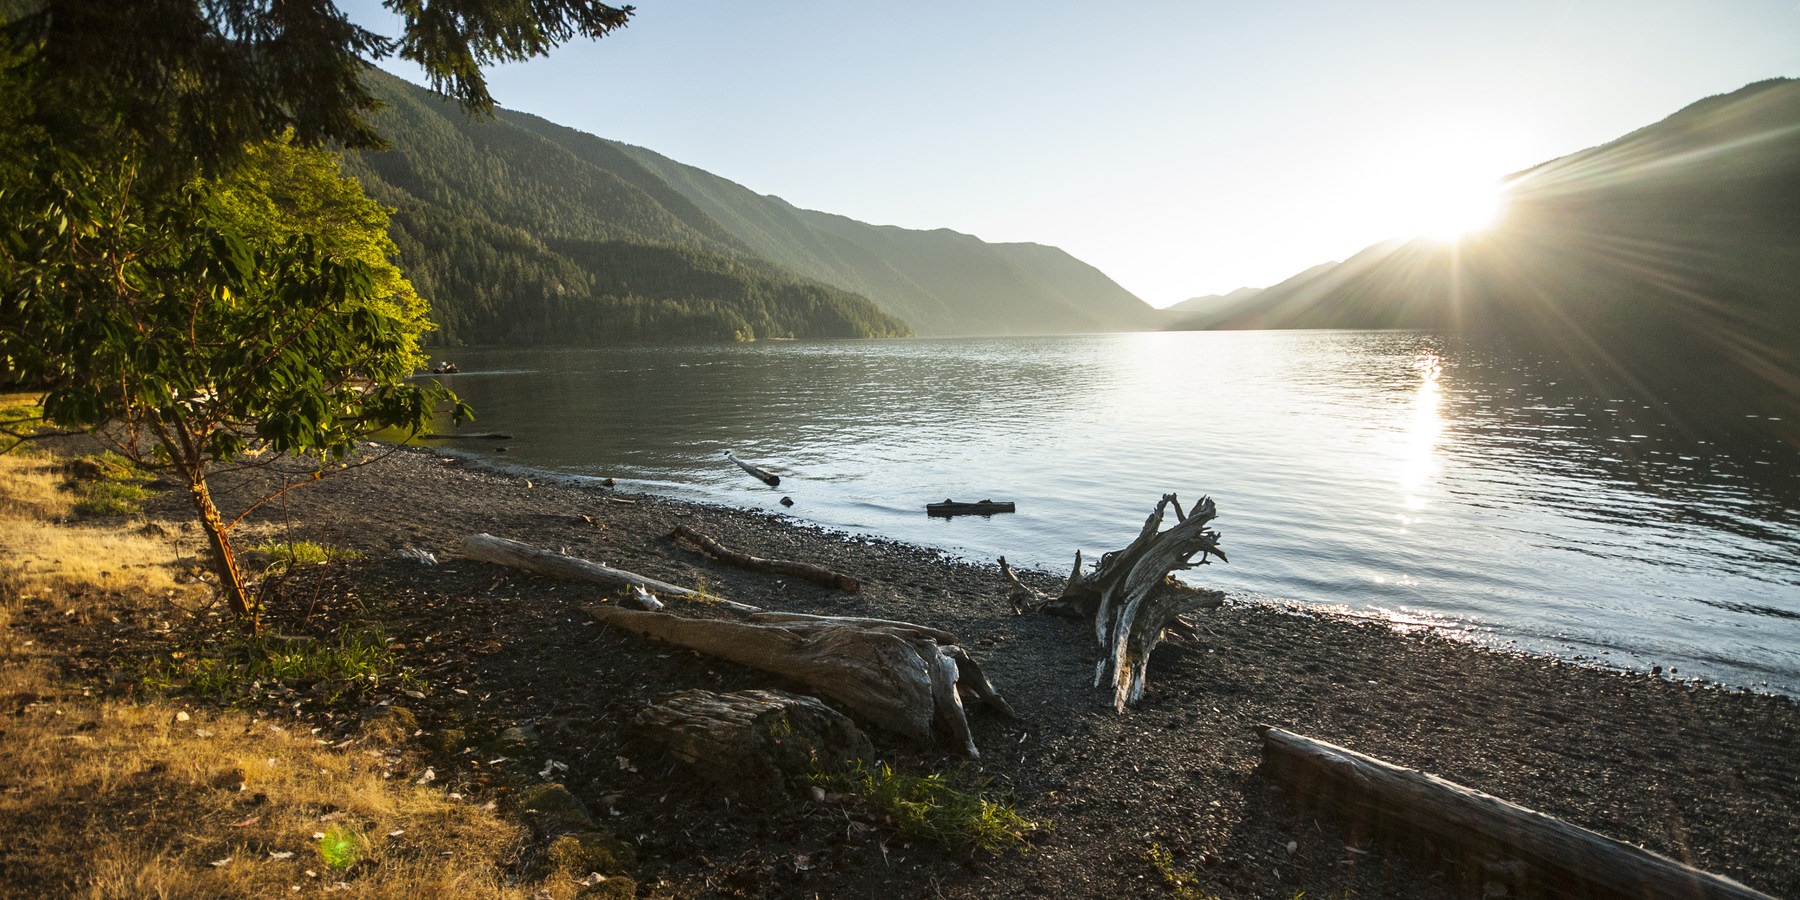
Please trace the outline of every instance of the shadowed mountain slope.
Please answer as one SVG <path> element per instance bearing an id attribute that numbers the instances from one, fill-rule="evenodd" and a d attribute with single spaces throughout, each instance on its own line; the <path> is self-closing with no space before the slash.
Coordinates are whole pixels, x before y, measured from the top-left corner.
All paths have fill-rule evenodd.
<path id="1" fill-rule="evenodd" d="M 1495 334 L 1647 384 L 1683 377 L 1694 384 L 1717 380 L 1789 409 L 1800 399 L 1800 82 L 1779 78 L 1701 101 L 1617 140 L 1533 167 L 1508 178 L 1508 212 L 1499 226 L 1457 242 L 1393 241 L 1373 246 L 1335 266 L 1306 273 L 1267 289 L 1235 312 L 1187 317 L 1178 327 L 1245 328 L 1430 328 Z"/>

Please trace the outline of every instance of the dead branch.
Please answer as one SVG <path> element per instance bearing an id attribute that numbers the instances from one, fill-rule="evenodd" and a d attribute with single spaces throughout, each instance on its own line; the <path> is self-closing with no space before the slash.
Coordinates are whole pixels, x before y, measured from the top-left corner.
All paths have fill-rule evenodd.
<path id="1" fill-rule="evenodd" d="M 823 586 L 855 592 L 860 590 L 861 584 L 853 578 L 809 563 L 767 559 L 734 551 L 725 547 L 712 538 L 683 524 L 678 524 L 669 536 L 675 539 L 684 538 L 692 542 L 708 555 L 725 563 L 752 570 L 792 576 Z"/>

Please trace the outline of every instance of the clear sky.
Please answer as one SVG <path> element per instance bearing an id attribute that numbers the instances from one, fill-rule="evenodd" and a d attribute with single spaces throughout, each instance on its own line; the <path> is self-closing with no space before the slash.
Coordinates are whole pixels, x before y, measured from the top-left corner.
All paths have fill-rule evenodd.
<path id="1" fill-rule="evenodd" d="M 630 27 L 600 41 L 565 45 L 545 59 L 490 70 L 490 88 L 503 106 L 647 148 L 805 207 L 913 229 L 947 227 L 993 241 L 1030 241 L 1058 246 L 1099 268 L 1152 305 L 1273 282 L 1383 239 L 1429 229 L 1446 204 L 1512 171 L 1611 139 L 1700 99 L 1770 77 L 1800 75 L 1800 3 L 1795 0 L 1384 0 L 1268 3 L 1136 0 L 1108 4 L 1007 0 L 642 0 Z M 379 28 L 375 0 L 349 0 L 354 17 Z M 392 63 L 389 70 L 418 82 L 417 72 Z"/>

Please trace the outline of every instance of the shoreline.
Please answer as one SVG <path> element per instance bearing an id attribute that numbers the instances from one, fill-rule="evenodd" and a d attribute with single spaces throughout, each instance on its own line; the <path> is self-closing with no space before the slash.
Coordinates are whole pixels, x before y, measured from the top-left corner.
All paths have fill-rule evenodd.
<path id="1" fill-rule="evenodd" d="M 1791 692 L 1767 685 L 1769 671 L 1739 661 L 1718 661 L 1715 666 L 1743 673 L 1747 680 L 1761 680 L 1762 686 L 1709 677 L 1670 675 L 1667 665 L 1643 659 L 1636 665 L 1601 658 L 1611 652 L 1639 656 L 1628 648 L 1581 641 L 1588 653 L 1578 652 L 1577 644 L 1568 644 L 1569 654 L 1559 653 L 1521 643 L 1532 638 L 1502 640 L 1504 633 L 1489 631 L 1486 635 L 1450 636 L 1446 632 L 1499 628 L 1493 624 L 1455 620 L 1427 621 L 1438 614 L 1374 606 L 1357 611 L 1347 604 L 1228 589 L 1229 602 L 1261 605 L 1299 615 L 1314 615 L 1385 624 L 1403 632 L 1421 629 L 1485 651 L 1544 659 L 1614 675 L 1654 677 L 1677 684 L 1694 684 L 1720 690 L 1783 697 L 1800 702 L 1800 689 Z M 572 489 L 602 491 L 623 497 L 637 497 L 749 515 L 771 515 L 789 527 L 819 532 L 821 536 L 850 540 L 867 539 L 908 546 L 952 560 L 993 568 L 993 563 L 961 555 L 954 549 L 853 531 L 801 518 L 789 512 L 760 510 L 693 496 L 660 493 L 651 486 L 625 484 L 604 488 L 604 476 L 576 474 L 503 461 L 493 456 L 455 447 L 416 442 L 400 446 L 405 449 L 458 460 L 462 464 L 500 476 L 562 485 Z M 1015 565 L 1015 569 L 1055 580 L 1059 586 L 1066 572 Z M 1546 649 L 1554 639 L 1537 639 Z M 1703 660 L 1689 660 L 1689 664 L 1706 664 Z"/>
<path id="2" fill-rule="evenodd" d="M 1236 602 L 1199 617 L 1200 641 L 1158 648 L 1143 705 L 1117 716 L 1092 687 L 1093 638 L 1073 622 L 1011 613 L 997 570 L 914 545 L 832 531 L 782 516 L 644 494 L 609 503 L 613 492 L 566 477 L 508 473 L 428 448 L 400 448 L 386 461 L 299 489 L 255 518 L 305 537 L 363 550 L 362 576 L 422 598 L 418 616 L 399 620 L 396 640 L 485 641 L 529 651 L 434 675 L 433 715 L 514 724 L 578 723 L 537 749 L 569 768 L 558 776 L 583 800 L 614 810 L 622 833 L 639 834 L 640 883 L 667 884 L 669 896 L 886 896 L 891 894 L 1004 895 L 1124 896 L 1160 882 L 1146 854 L 1157 847 L 1217 896 L 1470 896 L 1468 886 L 1430 860 L 1386 851 L 1291 810 L 1283 793 L 1255 774 L 1261 747 L 1251 727 L 1267 723 L 1429 772 L 1782 896 L 1800 895 L 1800 708 L 1788 696 L 1605 670 L 1309 610 Z M 781 686 L 776 678 L 585 623 L 580 607 L 606 595 L 596 587 L 553 582 L 457 558 L 461 536 L 479 532 L 520 540 L 770 609 L 902 619 L 957 633 L 1022 718 L 1013 723 L 978 714 L 972 723 L 983 758 L 973 764 L 872 731 L 881 758 L 987 785 L 1044 828 L 1031 851 L 972 861 L 875 831 L 846 830 L 842 812 L 813 805 L 754 816 L 663 760 L 623 772 L 615 759 L 645 759 L 630 735 L 630 717 L 657 695 L 690 688 L 728 690 Z M 820 564 L 859 579 L 865 589 L 853 595 L 723 566 L 664 539 L 677 522 L 699 529 L 738 551 Z M 513 700 L 503 711 L 463 709 L 456 697 L 502 694 Z M 407 547 L 434 551 L 443 565 L 422 569 L 394 556 Z M 736 872 L 760 885 L 745 894 L 718 891 Z M 1034 588 L 1056 590 L 1060 575 L 1020 573 Z"/>

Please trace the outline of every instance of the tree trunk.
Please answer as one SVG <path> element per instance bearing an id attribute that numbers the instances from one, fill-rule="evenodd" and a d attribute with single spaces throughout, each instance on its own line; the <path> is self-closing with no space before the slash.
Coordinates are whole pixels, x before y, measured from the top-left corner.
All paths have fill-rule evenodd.
<path id="1" fill-rule="evenodd" d="M 1150 655 L 1168 627 L 1180 627 L 1178 616 L 1190 610 L 1218 608 L 1223 602 L 1223 593 L 1192 588 L 1172 578 L 1170 573 L 1208 563 L 1208 556 L 1226 557 L 1218 546 L 1219 535 L 1205 526 L 1218 515 L 1211 497 L 1203 497 L 1184 515 L 1176 494 L 1164 494 L 1132 543 L 1120 550 L 1104 554 L 1092 574 L 1083 572 L 1080 552 L 1061 596 L 1041 607 L 1044 612 L 1081 619 L 1091 624 L 1103 656 L 1096 666 L 1095 685 L 1107 684 L 1117 711 L 1141 699 L 1147 686 L 1145 670 Z M 1167 510 L 1173 508 L 1179 523 L 1165 532 L 1160 530 Z"/>
<path id="2" fill-rule="evenodd" d="M 1454 849 L 1473 862 L 1488 862 L 1493 870 L 1510 870 L 1518 886 L 1562 897 L 1698 900 L 1773 900 L 1747 886 L 1434 776 L 1381 761 L 1338 746 L 1266 726 L 1259 728 L 1263 739 L 1262 775 L 1286 788 L 1296 806 L 1309 811 L 1328 809 L 1352 825 L 1391 835 L 1426 838 L 1444 849 Z"/>
<path id="3" fill-rule="evenodd" d="M 192 502 L 200 518 L 209 543 L 214 571 L 219 580 L 232 613 L 249 621 L 253 633 L 260 633 L 260 619 L 251 602 L 228 536 L 228 530 L 211 497 L 203 471 L 189 471 L 187 475 Z"/>
<path id="4" fill-rule="evenodd" d="M 967 690 L 977 699 L 992 703 L 1004 716 L 1012 711 L 951 634 L 906 623 L 766 613 L 767 621 L 742 622 L 689 618 L 596 605 L 587 610 L 597 621 L 798 681 L 873 723 L 925 745 L 951 740 L 971 758 L 979 755 L 968 727 L 960 691 Z"/>

